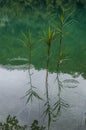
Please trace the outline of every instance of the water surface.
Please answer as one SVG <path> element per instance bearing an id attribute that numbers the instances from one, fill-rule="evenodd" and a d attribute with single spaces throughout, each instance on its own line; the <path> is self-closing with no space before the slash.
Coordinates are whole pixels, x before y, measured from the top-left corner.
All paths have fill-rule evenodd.
<path id="1" fill-rule="evenodd" d="M 46 124 L 46 120 L 45 122 L 43 119 L 42 113 L 44 109 L 44 103 L 43 101 L 39 101 L 36 99 L 34 99 L 32 103 L 26 104 L 26 98 L 22 98 L 25 94 L 25 93 L 29 88 L 29 83 L 28 85 L 29 79 L 28 70 L 26 69 L 8 69 L 1 66 L 0 69 L 0 121 L 4 121 L 8 114 L 15 115 L 17 116 L 21 123 L 23 123 L 29 125 L 33 122 L 34 119 L 37 119 L 42 123 Z M 78 81 L 79 81 L 78 87 L 74 88 L 64 88 L 61 93 L 62 98 L 71 106 L 65 110 L 63 109 L 58 117 L 58 120 L 54 123 L 52 123 L 51 128 L 55 130 L 79 130 L 84 130 L 86 129 L 85 125 L 86 101 L 86 80 L 80 75 L 76 78 L 74 78 Z M 32 68 L 31 71 L 33 73 L 32 78 L 32 82 L 35 87 L 37 87 L 37 90 L 40 96 L 42 96 L 45 100 L 45 76 L 46 72 L 45 70 L 41 70 L 39 71 Z M 58 92 L 56 81 L 55 83 L 56 73 L 50 73 L 49 76 L 49 89 L 51 100 L 51 104 L 56 100 L 57 90 Z M 73 78 L 71 75 L 63 73 L 61 73 L 60 76 L 60 80 L 68 79 L 69 78 Z"/>

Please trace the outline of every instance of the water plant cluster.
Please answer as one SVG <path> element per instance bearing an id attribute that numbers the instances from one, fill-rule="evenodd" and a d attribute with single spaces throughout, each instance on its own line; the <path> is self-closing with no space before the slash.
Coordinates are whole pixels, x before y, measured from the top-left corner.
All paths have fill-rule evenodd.
<path id="1" fill-rule="evenodd" d="M 0 122 L 0 130 L 25 130 L 26 128 L 26 126 L 19 125 L 19 123 L 18 119 L 14 116 L 13 117 L 9 115 L 8 115 L 6 119 L 6 122 L 4 123 Z"/>
<path id="2" fill-rule="evenodd" d="M 18 119 L 17 120 L 16 116 L 14 116 L 8 115 L 6 119 L 5 123 L 0 122 L 0 130 L 26 130 L 27 128 L 27 126 L 25 125 L 20 125 Z M 40 126 L 38 120 L 34 120 L 30 127 L 30 130 L 45 130 L 45 127 L 44 126 Z"/>
<path id="3" fill-rule="evenodd" d="M 54 26 L 55 25 L 50 26 L 52 25 L 49 26 L 47 31 L 43 31 L 43 34 L 40 40 L 45 46 L 46 52 L 46 68 L 45 85 L 45 91 L 46 89 L 45 97 L 46 95 L 45 100 L 41 97 L 39 95 L 36 91 L 36 87 L 34 86 L 33 85 L 32 80 L 31 67 L 31 63 L 32 51 L 35 45 L 33 40 L 32 39 L 31 34 L 29 31 L 29 35 L 27 35 L 23 33 L 23 36 L 24 40 L 20 40 L 23 44 L 28 52 L 28 57 L 29 65 L 28 69 L 29 77 L 29 90 L 27 91 L 25 96 L 27 97 L 27 102 L 28 104 L 31 100 L 31 104 L 33 100 L 33 97 L 37 98 L 37 99 L 45 101 L 44 102 L 44 106 L 45 110 L 44 110 L 43 114 L 47 119 L 47 129 L 50 130 L 51 124 L 51 122 L 55 121 L 58 117 L 59 113 L 60 113 L 61 109 L 68 108 L 69 106 L 70 105 L 63 100 L 61 96 L 61 92 L 64 87 L 64 84 L 69 84 L 69 88 L 73 88 L 77 86 L 78 83 L 79 82 L 73 79 L 69 79 L 62 81 L 60 81 L 59 76 L 59 74 L 61 70 L 61 65 L 66 59 L 64 55 L 63 44 L 64 34 L 65 36 L 66 32 L 64 32 L 65 28 L 71 26 L 75 20 L 71 18 L 72 13 L 70 13 L 65 19 L 65 14 L 67 10 L 62 7 L 59 7 L 59 11 L 58 20 L 59 22 Z M 56 78 L 57 88 L 58 88 L 57 95 L 56 99 L 57 99 L 54 104 L 51 104 L 51 98 L 49 92 L 49 83 L 48 79 L 49 75 L 49 70 L 51 55 L 51 47 L 54 45 L 55 41 L 58 45 L 58 50 L 56 58 L 56 74 L 57 74 Z M 71 82 L 72 84 L 71 86 L 70 84 Z"/>
<path id="4" fill-rule="evenodd" d="M 33 39 L 34 35 L 35 34 L 31 33 L 31 29 L 26 35 L 23 31 L 22 35 L 22 39 L 17 39 L 23 45 L 25 49 L 24 53 L 28 54 L 27 55 L 28 66 L 29 82 L 28 84 L 29 88 L 25 95 L 26 98 L 27 96 L 27 103 L 33 103 L 34 98 L 36 98 L 43 101 L 45 109 L 45 111 L 43 111 L 43 115 L 46 116 L 47 120 L 47 129 L 50 130 L 51 126 L 51 123 L 57 119 L 61 109 L 68 108 L 69 106 L 69 104 L 65 102 L 63 98 L 61 96 L 61 92 L 64 87 L 65 86 L 71 88 L 72 88 L 76 87 L 78 83 L 76 80 L 72 79 L 67 79 L 63 81 L 60 81 L 59 75 L 61 70 L 61 67 L 65 61 L 65 64 L 67 60 L 70 60 L 66 58 L 67 56 L 66 54 L 65 56 L 64 45 L 64 38 L 67 34 L 68 36 L 68 31 L 66 32 L 74 22 L 77 22 L 73 19 L 72 18 L 72 12 L 66 15 L 67 11 L 70 11 L 66 9 L 65 10 L 62 6 L 60 7 L 59 5 L 58 12 L 54 13 L 57 17 L 56 23 L 52 24 L 49 24 L 48 28 L 46 31 L 44 30 L 42 35 L 40 39 L 39 37 L 38 44 L 40 44 L 40 42 L 45 49 L 45 55 L 44 53 L 45 61 L 46 74 L 45 79 L 45 88 L 46 92 L 45 97 L 45 101 L 37 92 L 37 90 L 35 86 L 33 86 L 32 77 L 31 68 L 33 53 L 31 52 L 35 51 L 35 42 L 38 43 L 35 41 Z M 54 58 L 55 62 L 55 71 L 57 75 L 56 76 L 57 90 L 58 88 L 56 100 L 52 105 L 51 102 L 51 98 L 53 97 L 50 97 L 49 92 L 49 71 L 51 64 L 52 49 L 54 45 L 55 44 L 57 48 L 53 51 L 57 51 L 57 52 Z M 43 130 L 46 128 L 42 126 L 40 128 L 38 124 L 38 121 L 35 120 L 32 125 L 31 128 L 31 130 Z M 12 118 L 9 116 L 8 116 L 6 125 L 1 123 L 2 129 L 11 129 L 11 126 L 7 124 L 10 122 L 8 120 Z M 24 130 L 25 128 L 18 125 L 18 122 L 14 116 L 12 119 L 13 120 L 17 123 L 13 124 L 17 127 L 13 128 L 14 129 L 20 128 L 20 130 Z M 12 59 L 9 61 L 15 61 L 19 59 L 17 59 Z M 72 85 L 69 84 L 73 83 L 72 84 Z M 35 58 L 36 60 L 36 55 Z M 53 17 L 52 15 L 51 17 Z M 14 127 L 13 125 L 12 127 Z"/>

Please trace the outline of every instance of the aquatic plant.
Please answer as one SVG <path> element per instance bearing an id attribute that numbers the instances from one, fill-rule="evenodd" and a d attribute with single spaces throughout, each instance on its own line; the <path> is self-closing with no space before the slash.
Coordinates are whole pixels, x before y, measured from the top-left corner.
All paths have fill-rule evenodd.
<path id="1" fill-rule="evenodd" d="M 58 16 L 60 24 L 61 25 L 57 26 L 57 33 L 59 36 L 59 47 L 58 51 L 57 62 L 56 69 L 57 75 L 56 79 L 58 87 L 58 100 L 54 103 L 53 108 L 54 106 L 53 110 L 57 112 L 55 113 L 54 117 L 56 117 L 59 113 L 60 111 L 62 106 L 67 107 L 68 107 L 68 104 L 65 104 L 62 98 L 61 99 L 61 94 L 62 84 L 60 80 L 59 79 L 59 72 L 61 60 L 63 59 L 62 46 L 63 34 L 63 30 L 64 16 L 64 12 L 63 8 L 60 8 L 60 14 Z"/>
<path id="2" fill-rule="evenodd" d="M 63 42 L 63 38 L 66 33 L 65 31 L 64 33 L 64 28 L 66 27 L 70 27 L 70 25 L 76 20 L 72 19 L 71 20 L 71 16 L 73 12 L 71 14 L 70 12 L 68 16 L 67 14 L 67 18 L 65 15 L 65 11 L 66 11 L 63 7 L 59 7 L 59 11 L 58 18 L 59 25 L 57 25 L 57 33 L 59 40 L 59 45 L 57 58 L 56 71 L 57 75 L 56 78 L 58 89 L 57 95 L 58 99 L 57 100 L 54 104 L 53 107 L 53 111 L 55 111 L 54 117 L 57 117 L 60 112 L 61 108 L 68 108 L 69 106 L 69 104 L 64 101 L 65 100 L 61 98 L 61 92 L 63 88 L 65 88 L 64 82 L 65 84 L 66 82 L 66 86 L 68 86 L 67 84 L 69 83 L 69 88 L 73 88 L 77 86 L 76 84 L 78 84 L 78 81 L 74 79 L 69 79 L 62 81 L 61 82 L 59 77 L 60 67 L 61 65 L 65 59 L 63 53 L 62 46 Z M 70 84 L 71 83 L 73 84 Z"/>
<path id="3" fill-rule="evenodd" d="M 46 48 L 47 52 L 46 66 L 46 76 L 45 81 L 46 95 L 46 101 L 44 105 L 45 106 L 45 110 L 43 114 L 46 116 L 47 116 L 48 120 L 48 130 L 50 129 L 50 126 L 52 118 L 52 109 L 50 104 L 49 91 L 49 87 L 48 89 L 49 86 L 48 81 L 49 71 L 48 73 L 49 69 L 50 58 L 51 52 L 51 48 L 53 41 L 55 37 L 55 31 L 53 31 L 50 27 L 49 25 L 48 32 L 46 32 L 48 33 L 44 32 L 44 36 L 43 39 L 46 44 L 46 45 L 47 50 Z"/>
<path id="4" fill-rule="evenodd" d="M 42 99 L 38 94 L 36 91 L 36 86 L 35 88 L 32 84 L 32 75 L 31 70 L 32 56 L 32 52 L 34 44 L 33 40 L 32 39 L 32 35 L 30 31 L 28 35 L 27 35 L 23 33 L 22 34 L 24 38 L 24 40 L 19 40 L 22 42 L 28 53 L 28 58 L 29 64 L 27 65 L 29 65 L 28 69 L 29 77 L 29 84 L 28 82 L 30 89 L 27 91 L 26 92 L 25 96 L 27 96 L 27 104 L 30 100 L 32 103 L 33 97 L 34 97 L 38 99 L 42 100 Z"/>
<path id="5" fill-rule="evenodd" d="M 16 116 L 14 116 L 8 115 L 6 119 L 6 122 L 4 123 L 0 122 L 0 130 L 26 130 L 28 127 L 25 125 L 21 125 L 20 126 L 19 121 Z M 38 120 L 34 120 L 31 125 L 30 128 L 30 130 L 45 130 L 46 127 L 42 125 L 40 127 Z"/>
<path id="6" fill-rule="evenodd" d="M 30 127 L 31 129 L 32 130 L 45 130 L 46 127 L 42 126 L 44 125 L 40 126 L 39 127 L 39 123 L 38 120 L 34 120 Z"/>
<path id="7" fill-rule="evenodd" d="M 0 130 L 26 130 L 26 126 L 25 125 L 23 126 L 19 125 L 19 122 L 17 118 L 15 117 L 17 116 L 13 116 L 13 117 L 10 115 L 8 115 L 6 119 L 6 122 L 4 123 L 0 122 Z"/>
<path id="8" fill-rule="evenodd" d="M 59 78 L 59 74 L 57 74 L 56 81 L 57 81 L 58 91 L 58 96 L 57 94 L 58 98 L 56 102 L 55 102 L 53 106 L 53 111 L 56 113 L 53 114 L 54 120 L 54 122 L 60 113 L 62 108 L 63 109 L 70 107 L 69 106 L 68 102 L 67 104 L 66 101 L 61 97 L 61 93 L 63 86 L 63 85 Z"/>

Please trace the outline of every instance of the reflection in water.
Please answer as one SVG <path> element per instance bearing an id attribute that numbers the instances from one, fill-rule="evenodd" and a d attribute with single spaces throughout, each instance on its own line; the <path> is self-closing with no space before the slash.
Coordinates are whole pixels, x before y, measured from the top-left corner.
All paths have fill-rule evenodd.
<path id="1" fill-rule="evenodd" d="M 50 60 L 51 50 L 51 46 L 54 39 L 55 32 L 51 30 L 50 26 L 48 29 L 48 34 L 44 37 L 47 37 L 44 39 L 46 39 L 45 43 L 46 41 L 47 54 L 46 67 L 46 73 L 45 80 L 46 78 L 45 82 L 46 94 L 46 101 L 44 105 L 45 109 L 44 114 L 46 114 L 44 115 L 48 117 L 47 118 L 48 124 L 47 122 L 48 125 L 47 126 L 48 130 L 50 129 L 51 122 L 52 118 L 52 109 L 50 104 L 49 91 L 49 87 L 48 83 L 49 71 L 48 73 L 49 69 Z"/>
<path id="2" fill-rule="evenodd" d="M 53 111 L 56 111 L 54 117 L 57 117 L 61 111 L 62 108 L 68 108 L 69 107 L 69 103 L 68 105 L 64 100 L 63 98 L 62 100 L 61 93 L 63 87 L 62 83 L 59 78 L 59 74 L 57 74 L 57 78 L 58 92 L 58 97 L 57 95 L 58 98 L 54 105 Z"/>
<path id="3" fill-rule="evenodd" d="M 33 101 L 33 104 L 24 104 L 26 103 L 26 99 L 21 99 L 22 96 L 24 96 L 26 90 L 28 90 L 28 83 L 27 85 L 28 79 L 28 70 L 17 70 L 17 69 L 10 71 L 5 69 L 1 67 L 0 70 L 0 121 L 4 120 L 8 114 L 16 115 L 22 123 L 30 125 L 29 124 L 35 119 L 39 119 L 39 121 L 43 123 L 42 116 L 41 112 L 42 113 L 44 109 L 44 103 L 40 101 L 36 100 Z M 85 80 L 80 76 L 75 79 L 78 81 L 79 81 L 79 85 L 73 89 L 68 89 L 70 88 L 65 87 L 65 89 L 62 89 L 61 94 L 61 98 L 65 100 L 70 106 L 67 110 L 63 109 L 61 111 L 61 115 L 59 115 L 58 120 L 53 124 L 51 124 L 51 129 L 54 128 L 52 129 L 59 130 L 69 130 L 70 127 L 70 130 L 84 130 L 85 128 L 85 114 L 86 110 L 85 109 L 86 103 L 85 98 L 86 100 L 86 87 L 85 89 L 86 84 L 86 80 Z M 41 94 L 42 98 L 45 92 L 45 70 L 38 71 L 34 69 L 31 69 L 31 74 L 33 71 L 34 75 L 32 75 L 32 81 L 34 86 L 37 86 L 37 88 Z M 54 74 L 49 74 L 49 91 L 51 99 L 51 104 L 53 104 L 53 102 L 57 101 L 57 84 L 58 83 L 54 82 L 56 77 L 56 73 L 52 73 Z M 73 79 L 71 75 L 65 74 L 59 74 L 59 81 L 64 81 L 67 79 Z M 46 120 L 44 123 L 46 124 Z"/>
<path id="4" fill-rule="evenodd" d="M 27 102 L 28 104 L 30 100 L 32 104 L 32 102 L 34 97 L 38 99 L 42 100 L 42 99 L 38 94 L 36 91 L 36 87 L 34 85 L 33 87 L 32 80 L 32 75 L 31 70 L 32 56 L 32 52 L 34 43 L 32 39 L 32 34 L 29 30 L 29 34 L 27 35 L 24 33 L 22 33 L 24 40 L 20 40 L 22 39 L 19 40 L 23 43 L 24 48 L 25 47 L 28 54 L 28 59 L 29 63 L 28 68 L 29 80 L 28 84 L 30 88 L 29 89 L 26 93 L 25 97 L 26 95 L 27 97 Z"/>
<path id="5" fill-rule="evenodd" d="M 30 100 L 32 104 L 33 100 L 34 97 L 38 99 L 42 100 L 42 99 L 38 94 L 36 91 L 37 88 L 34 86 L 33 86 L 32 82 L 32 78 L 31 67 L 29 67 L 28 72 L 29 76 L 29 80 L 28 85 L 29 85 L 29 89 L 30 90 L 26 91 L 26 95 L 24 96 L 27 96 L 27 102 L 28 104 Z M 30 65 L 29 64 L 29 66 L 30 66 Z"/>
<path id="6" fill-rule="evenodd" d="M 57 101 L 55 101 L 53 111 L 55 111 L 55 113 L 54 117 L 57 117 L 61 110 L 61 108 L 68 108 L 69 106 L 69 104 L 65 102 L 65 101 L 61 96 L 61 92 L 64 86 L 62 82 L 59 78 L 59 74 L 61 70 L 60 65 L 61 67 L 61 65 L 65 59 L 64 58 L 63 51 L 64 53 L 63 46 L 63 38 L 66 32 L 65 31 L 64 29 L 67 25 L 67 27 L 71 25 L 73 21 L 74 20 L 70 17 L 73 12 L 69 12 L 71 13 L 66 16 L 65 9 L 66 8 L 60 7 L 59 8 L 60 14 L 58 16 L 59 26 L 57 26 L 57 32 L 59 37 L 59 41 L 58 52 L 57 59 L 56 70 L 57 76 L 56 78 L 58 90 L 57 95 L 58 93 L 57 97 Z M 73 81 L 73 83 L 77 83 L 79 82 L 73 79 L 68 79 L 67 82 L 69 82 L 69 83 Z"/>

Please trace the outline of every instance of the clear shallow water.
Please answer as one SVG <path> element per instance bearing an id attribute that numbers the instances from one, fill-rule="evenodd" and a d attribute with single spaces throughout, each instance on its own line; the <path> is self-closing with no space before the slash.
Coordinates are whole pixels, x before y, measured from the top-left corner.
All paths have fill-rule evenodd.
<path id="1" fill-rule="evenodd" d="M 15 115 L 17 116 L 20 121 L 21 122 L 25 124 L 30 125 L 33 120 L 36 119 L 45 124 L 46 124 L 46 120 L 45 123 L 43 120 L 42 113 L 44 109 L 43 104 L 44 106 L 44 102 L 43 101 L 39 101 L 35 99 L 34 99 L 32 104 L 30 103 L 26 105 L 26 98 L 22 98 L 25 94 L 25 93 L 29 88 L 28 82 L 29 80 L 28 70 L 19 69 L 15 69 L 13 70 L 0 67 L 0 121 L 6 120 L 5 119 L 8 114 Z M 81 75 L 75 79 L 78 81 L 79 81 L 78 87 L 74 88 L 64 88 L 61 93 L 61 95 L 64 99 L 70 106 L 69 108 L 61 110 L 61 114 L 58 116 L 58 120 L 54 123 L 52 123 L 51 128 L 52 129 L 57 130 L 84 130 L 86 129 L 85 125 L 86 101 L 86 81 Z M 33 74 L 32 77 L 32 84 L 36 87 L 37 87 L 38 92 L 41 97 L 44 97 L 45 93 L 45 77 L 46 71 L 44 70 L 38 71 L 33 68 L 31 70 Z M 57 89 L 57 85 L 55 81 L 56 75 L 55 73 L 51 73 L 53 74 L 49 74 L 49 88 L 51 100 L 51 103 L 56 100 Z M 61 72 L 60 77 L 61 80 L 72 78 L 72 76 L 68 74 L 62 74 Z"/>

